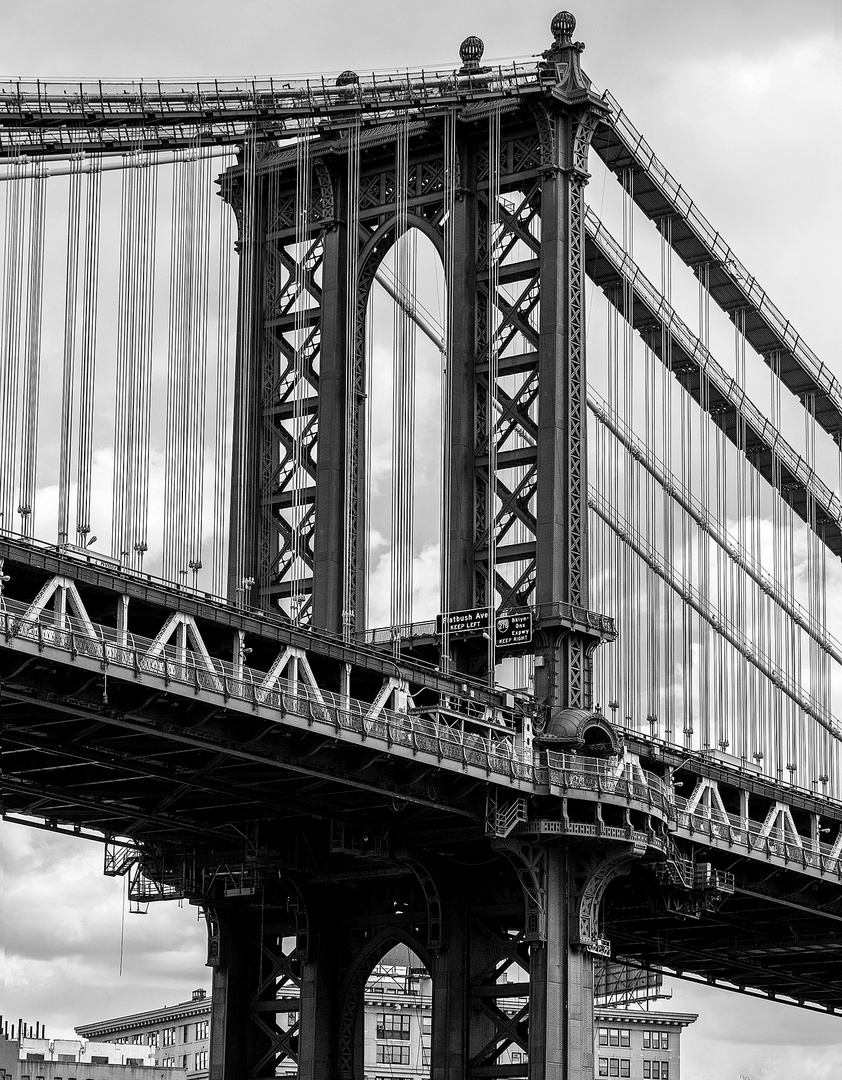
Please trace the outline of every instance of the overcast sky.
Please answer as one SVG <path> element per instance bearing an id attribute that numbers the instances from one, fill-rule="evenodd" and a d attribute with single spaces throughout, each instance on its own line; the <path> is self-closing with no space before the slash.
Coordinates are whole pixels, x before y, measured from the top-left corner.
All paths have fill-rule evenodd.
<path id="1" fill-rule="evenodd" d="M 828 254 L 840 248 L 839 137 L 842 97 L 842 7 L 818 0 L 797 4 L 766 0 L 691 3 L 680 0 L 591 1 L 576 8 L 578 37 L 587 43 L 583 64 L 599 88 L 610 88 L 660 156 L 826 364 L 841 378 L 839 317 L 840 271 Z M 240 0 L 240 4 L 151 0 L 131 5 L 119 0 L 32 0 L 4 6 L 0 70 L 9 75 L 48 77 L 231 76 L 430 65 L 455 61 L 462 38 L 477 33 L 486 42 L 486 58 L 532 55 L 547 47 L 553 7 L 486 0 L 431 0 L 413 6 L 393 0 L 358 0 L 357 4 L 314 0 Z M 204 963 L 204 932 L 193 909 L 163 904 L 146 916 L 124 915 L 123 882 L 101 877 L 102 849 L 15 826 L 4 826 L 5 979 L 3 1015 L 44 1021 L 52 1035 L 68 1034 L 75 1024 L 186 999 L 194 987 L 210 984 Z M 702 1013 L 685 1038 L 684 1079 L 780 1080 L 795 1076 L 821 1080 L 842 1074 L 842 1025 L 840 1021 L 676 983 L 672 1007 Z"/>

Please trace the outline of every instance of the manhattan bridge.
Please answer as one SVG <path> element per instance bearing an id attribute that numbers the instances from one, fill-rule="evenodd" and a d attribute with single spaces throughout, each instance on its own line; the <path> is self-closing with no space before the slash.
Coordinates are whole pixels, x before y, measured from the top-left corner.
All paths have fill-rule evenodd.
<path id="1" fill-rule="evenodd" d="M 842 763 L 838 692 L 842 645 L 826 629 L 842 547 L 839 485 L 842 388 L 608 93 L 585 75 L 573 15 L 557 14 L 543 52 L 518 62 L 485 63 L 480 39 L 469 37 L 448 69 L 195 82 L 0 82 L 0 196 L 3 212 L 0 393 L 6 434 L 0 468 L 0 698 L 3 812 L 7 820 L 103 840 L 106 873 L 127 876 L 133 904 L 187 898 L 205 913 L 213 981 L 211 1078 L 269 1078 L 292 1062 L 302 1080 L 363 1080 L 361 1002 L 371 969 L 397 943 L 408 945 L 433 976 L 432 1078 L 593 1078 L 593 999 L 629 999 L 670 974 L 831 1013 L 842 1012 Z M 618 227 L 610 231 L 590 175 L 599 168 L 616 192 Z M 680 314 L 679 280 L 693 287 L 692 312 Z M 714 343 L 716 319 L 729 328 L 730 349 Z M 648 246 L 659 264 L 644 271 L 635 254 Z"/>

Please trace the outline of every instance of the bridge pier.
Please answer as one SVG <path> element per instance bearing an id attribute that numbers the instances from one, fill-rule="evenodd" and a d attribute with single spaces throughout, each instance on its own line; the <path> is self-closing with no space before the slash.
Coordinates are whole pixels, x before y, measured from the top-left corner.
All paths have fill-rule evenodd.
<path id="1" fill-rule="evenodd" d="M 545 941 L 531 949 L 529 1029 L 529 1080 L 591 1080 L 594 1076 L 594 957 L 591 951 L 595 942 L 582 942 L 578 927 L 582 895 L 582 883 L 577 874 L 578 856 L 565 846 L 547 846 L 543 854 L 545 893 Z M 593 865 L 600 866 L 600 855 L 592 855 Z"/>
<path id="2" fill-rule="evenodd" d="M 255 1080 L 274 1076 L 277 1064 L 285 1059 L 295 1061 L 299 1058 L 302 1031 L 317 1032 L 316 1015 L 330 1015 L 321 1005 L 321 995 L 314 993 L 314 979 L 304 963 L 301 934 L 296 937 L 295 913 L 280 902 L 268 904 L 265 896 L 256 903 L 254 897 L 220 902 L 208 912 L 209 932 L 208 964 L 213 968 L 209 1080 Z M 313 1075 L 328 1075 L 323 1071 Z"/>
<path id="3" fill-rule="evenodd" d="M 593 1036 L 594 954 L 605 946 L 596 933 L 597 914 L 604 888 L 630 857 L 625 847 L 614 853 L 584 840 L 568 846 L 555 839 L 538 845 L 511 843 L 494 859 L 494 846 L 481 845 L 470 858 L 451 861 L 434 876 L 441 921 L 430 949 L 431 923 L 424 925 L 422 888 L 411 874 L 369 872 L 369 878 L 354 878 L 354 887 L 317 887 L 307 894 L 306 910 L 299 894 L 262 892 L 220 901 L 209 916 L 209 963 L 214 967 L 210 1080 L 265 1080 L 283 1063 L 294 1065 L 300 1080 L 365 1080 L 363 1013 L 367 980 L 377 963 L 396 943 L 406 944 L 429 970 L 432 982 L 432 1027 L 429 1080 L 473 1080 L 502 1074 L 513 1080 L 592 1080 L 594 1073 Z"/>

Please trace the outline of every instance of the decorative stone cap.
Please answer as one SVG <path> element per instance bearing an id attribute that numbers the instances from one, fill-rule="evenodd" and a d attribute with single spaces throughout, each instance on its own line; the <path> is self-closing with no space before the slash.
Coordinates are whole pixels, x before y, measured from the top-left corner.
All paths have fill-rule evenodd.
<path id="1" fill-rule="evenodd" d="M 590 746 L 608 746 L 612 754 L 619 752 L 620 746 L 617 734 L 613 727 L 601 712 L 571 707 L 556 707 L 550 709 L 548 719 L 544 730 L 535 736 L 535 742 L 542 745 L 563 746 L 577 749 Z"/>
<path id="2" fill-rule="evenodd" d="M 553 44 L 541 54 L 547 62 L 542 66 L 545 78 L 550 77 L 558 84 L 557 89 L 567 96 L 578 97 L 590 90 L 591 82 L 581 70 L 580 56 L 586 46 L 581 42 L 572 40 L 572 36 L 576 28 L 576 18 L 568 11 L 561 11 L 552 20 L 550 29 L 553 35 Z"/>

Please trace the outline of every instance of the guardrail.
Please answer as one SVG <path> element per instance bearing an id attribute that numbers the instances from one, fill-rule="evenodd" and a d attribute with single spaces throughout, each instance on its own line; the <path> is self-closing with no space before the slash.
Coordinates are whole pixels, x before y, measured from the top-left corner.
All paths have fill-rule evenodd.
<path id="1" fill-rule="evenodd" d="M 95 637 L 73 616 L 63 616 L 63 625 L 57 626 L 43 618 L 25 619 L 26 605 L 9 599 L 0 615 L 0 630 L 8 644 L 19 638 L 37 644 L 39 651 L 49 648 L 61 651 L 74 659 L 80 656 L 99 662 L 105 671 L 114 666 L 136 678 L 147 675 L 200 692 L 210 693 L 283 715 L 294 715 L 333 736 L 345 731 L 385 743 L 387 747 L 398 746 L 434 756 L 441 763 L 448 762 L 464 767 L 477 767 L 496 777 L 538 784 L 538 774 L 530 751 L 518 752 L 509 738 L 496 739 L 454 729 L 420 716 L 383 708 L 372 716 L 372 703 L 280 678 L 268 682 L 268 673 L 244 665 L 240 668 L 220 659 L 197 656 L 191 649 L 170 645 L 160 646 L 151 654 L 152 640 L 94 623 Z"/>
<path id="2" fill-rule="evenodd" d="M 538 59 L 485 65 L 474 71 L 452 68 L 340 74 L 256 79 L 171 82 L 156 80 L 119 83 L 0 80 L 0 147 L 7 153 L 39 155 L 100 148 L 103 152 L 116 153 L 142 145 L 152 148 L 166 133 L 166 149 L 191 137 L 198 145 L 242 142 L 252 136 L 274 137 L 302 135 L 314 131 L 316 124 L 349 123 L 356 116 L 377 114 L 387 117 L 399 112 L 463 105 L 472 102 L 515 97 L 541 89 L 542 69 Z"/>
<path id="3" fill-rule="evenodd" d="M 842 857 L 833 854 L 834 846 L 808 836 L 798 835 L 797 842 L 790 833 L 777 826 L 769 828 L 757 821 L 744 821 L 734 815 L 714 817 L 706 807 L 700 806 L 688 811 L 689 800 L 677 794 L 669 784 L 652 772 L 621 761 L 617 758 L 601 759 L 561 753 L 547 752 L 549 787 L 569 792 L 584 791 L 635 800 L 645 809 L 657 810 L 671 826 L 705 837 L 711 846 L 727 845 L 770 856 L 776 856 L 804 867 L 815 869 L 842 879 Z"/>

